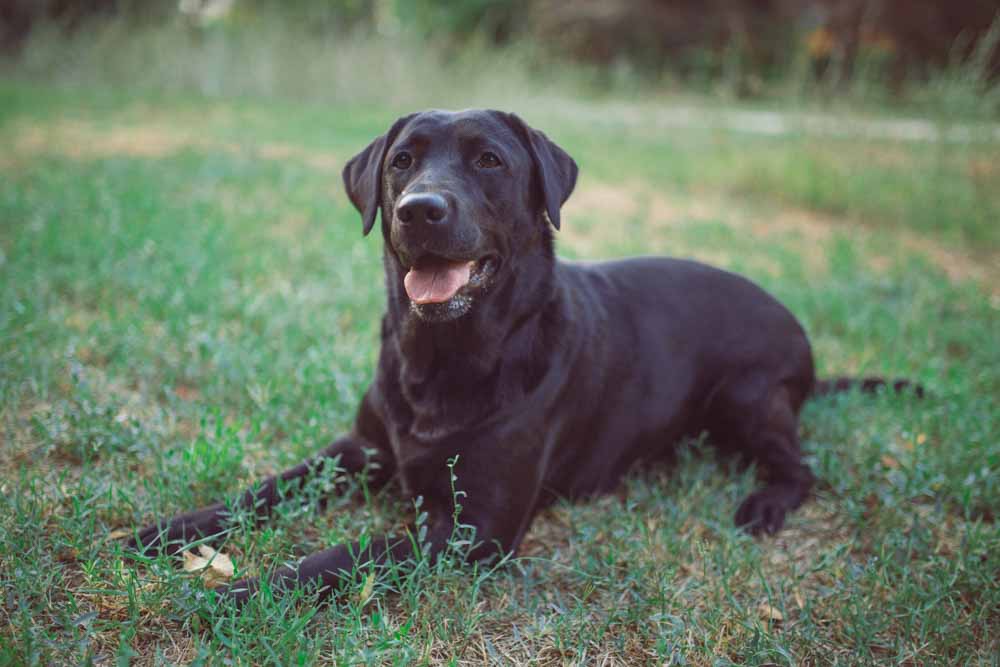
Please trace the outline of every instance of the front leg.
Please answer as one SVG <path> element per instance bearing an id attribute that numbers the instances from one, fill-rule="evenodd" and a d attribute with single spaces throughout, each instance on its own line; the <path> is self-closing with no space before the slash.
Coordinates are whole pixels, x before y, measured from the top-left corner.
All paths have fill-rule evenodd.
<path id="1" fill-rule="evenodd" d="M 354 580 L 357 573 L 369 564 L 378 567 L 390 562 L 399 563 L 411 558 L 415 552 L 413 532 L 409 535 L 399 536 L 386 535 L 374 538 L 364 545 L 359 540 L 349 544 L 342 544 L 310 555 L 292 567 L 283 567 L 277 570 L 271 579 L 271 585 L 276 592 L 297 588 L 316 589 L 320 600 L 327 598 Z M 257 593 L 260 586 L 258 578 L 246 578 L 216 590 L 237 605 L 242 605 Z M 437 555 L 447 543 L 452 531 L 451 518 L 447 516 L 432 520 L 427 537 L 430 547 L 429 557 Z"/>
<path id="2" fill-rule="evenodd" d="M 216 536 L 224 532 L 234 510 L 252 510 L 255 521 L 260 522 L 269 516 L 275 505 L 301 488 L 311 472 L 323 472 L 328 466 L 336 466 L 350 477 L 367 470 L 369 487 L 377 489 L 386 483 L 394 473 L 394 462 L 390 456 L 356 435 L 339 439 L 315 456 L 277 475 L 268 477 L 257 485 L 245 491 L 231 506 L 221 502 L 147 526 L 130 539 L 129 546 L 134 549 L 143 550 L 152 547 L 166 547 L 167 553 L 175 553 L 194 540 Z M 338 484 L 333 490 L 334 494 L 344 493 L 347 484 Z"/>
<path id="3" fill-rule="evenodd" d="M 253 510 L 253 516 L 258 522 L 269 516 L 274 506 L 289 495 L 300 489 L 312 471 L 320 472 L 328 466 L 335 465 L 350 477 L 367 470 L 369 487 L 378 489 L 390 480 L 395 473 L 396 466 L 383 425 L 372 406 L 370 396 L 367 392 L 361 402 L 352 434 L 337 440 L 314 457 L 275 476 L 268 477 L 258 485 L 247 490 L 238 498 L 232 507 L 237 510 Z M 168 553 L 175 553 L 194 540 L 216 536 L 224 531 L 232 514 L 231 508 L 224 503 L 216 503 L 195 511 L 182 514 L 146 527 L 128 541 L 128 546 L 137 550 L 144 550 L 151 547 L 166 548 Z M 333 490 L 334 494 L 343 493 L 347 485 L 337 485 Z"/>
<path id="4" fill-rule="evenodd" d="M 511 462 L 491 462 L 487 465 L 462 465 L 461 461 L 456 469 L 461 487 L 456 499 L 461 506 L 458 522 L 475 530 L 474 547 L 466 554 L 469 560 L 482 560 L 516 551 L 534 513 L 540 476 L 533 465 L 518 466 Z M 382 567 L 387 561 L 399 563 L 415 555 L 414 546 L 416 531 L 411 528 L 406 536 L 378 536 L 363 547 L 360 542 L 339 545 L 310 555 L 293 567 L 284 567 L 276 571 L 270 582 L 277 592 L 298 587 L 316 589 L 321 600 L 355 580 L 356 573 L 369 564 Z M 428 557 L 436 557 L 448 544 L 455 530 L 453 498 L 449 482 L 447 489 L 442 485 L 429 501 Z M 259 580 L 251 578 L 238 581 L 218 591 L 238 604 L 246 602 L 259 588 Z"/>

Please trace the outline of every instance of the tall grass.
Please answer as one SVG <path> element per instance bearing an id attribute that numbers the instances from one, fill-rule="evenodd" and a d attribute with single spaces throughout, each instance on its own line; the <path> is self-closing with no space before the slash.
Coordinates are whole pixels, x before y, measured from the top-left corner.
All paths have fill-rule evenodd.
<path id="1" fill-rule="evenodd" d="M 15 60 L 0 61 L 0 74 L 71 87 L 125 88 L 142 93 L 195 94 L 210 97 L 278 98 L 359 106 L 464 106 L 471 102 L 501 105 L 537 99 L 543 106 L 560 99 L 609 98 L 668 103 L 682 97 L 719 102 L 842 111 L 889 112 L 923 115 L 940 122 L 1000 119 L 1000 85 L 988 77 L 990 55 L 1000 44 L 1000 18 L 969 57 L 953 61 L 920 81 L 890 83 L 885 60 L 861 54 L 852 79 L 845 81 L 817 78 L 800 43 L 790 43 L 788 62 L 775 69 L 770 80 L 753 79 L 753 99 L 745 98 L 746 70 L 737 51 L 727 51 L 723 63 L 706 51 L 703 72 L 694 71 L 681 79 L 667 66 L 654 73 L 620 60 L 604 67 L 559 59 L 536 42 L 521 38 L 501 48 L 474 34 L 459 45 L 395 21 L 376 21 L 377 28 L 312 29 L 306 24 L 271 13 L 237 13 L 209 24 L 197 24 L 179 15 L 159 23 L 140 23 L 124 18 L 92 22 L 69 34 L 55 25 L 39 25 Z"/>
<path id="2" fill-rule="evenodd" d="M 555 65 L 542 69 L 528 48 L 491 50 L 473 41 L 460 52 L 449 52 L 402 30 L 386 34 L 357 31 L 314 34 L 274 21 L 220 23 L 203 27 L 176 20 L 153 26 L 121 20 L 96 23 L 70 36 L 52 26 L 44 26 L 32 36 L 16 61 L 6 63 L 5 75 L 67 87 L 126 88 L 137 93 L 176 93 L 229 98 L 275 98 L 363 107 L 368 105 L 409 106 L 459 104 L 468 99 L 505 99 L 537 92 L 572 94 L 587 86 L 588 70 Z"/>

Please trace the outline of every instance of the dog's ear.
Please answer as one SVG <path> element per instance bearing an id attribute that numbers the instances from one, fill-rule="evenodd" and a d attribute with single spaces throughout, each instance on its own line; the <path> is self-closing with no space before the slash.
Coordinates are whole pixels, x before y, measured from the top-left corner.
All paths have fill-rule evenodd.
<path id="1" fill-rule="evenodd" d="M 521 137 L 531 155 L 538 178 L 547 218 L 556 229 L 560 229 L 560 209 L 574 189 L 578 174 L 578 167 L 575 161 L 561 148 L 553 142 L 543 133 L 528 126 L 524 121 L 514 114 L 506 114 L 508 122 Z"/>
<path id="2" fill-rule="evenodd" d="M 362 215 L 364 236 L 369 234 L 374 225 L 376 215 L 381 204 L 381 194 L 382 166 L 386 156 L 386 152 L 406 124 L 415 114 L 398 118 L 387 133 L 378 137 L 363 150 L 347 162 L 342 172 L 342 176 L 346 192 L 350 200 Z"/>

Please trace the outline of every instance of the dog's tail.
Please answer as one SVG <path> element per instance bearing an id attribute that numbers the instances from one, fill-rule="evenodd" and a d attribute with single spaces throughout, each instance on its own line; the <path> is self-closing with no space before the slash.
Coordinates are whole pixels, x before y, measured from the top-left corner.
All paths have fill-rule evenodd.
<path id="1" fill-rule="evenodd" d="M 857 389 L 865 393 L 875 393 L 883 388 L 890 387 L 897 394 L 911 392 L 917 397 L 922 399 L 925 395 L 925 391 L 922 385 L 907 379 L 898 379 L 890 380 L 878 376 L 860 377 L 837 377 L 818 380 L 814 386 L 811 396 L 822 396 L 845 392 Z"/>

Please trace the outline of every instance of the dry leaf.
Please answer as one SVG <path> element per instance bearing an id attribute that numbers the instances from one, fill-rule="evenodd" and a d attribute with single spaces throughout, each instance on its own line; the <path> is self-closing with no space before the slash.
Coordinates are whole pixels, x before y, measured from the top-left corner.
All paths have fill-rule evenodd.
<path id="1" fill-rule="evenodd" d="M 916 441 L 917 445 L 923 445 L 925 442 L 927 438 L 925 433 L 921 433 L 917 435 Z"/>
<path id="2" fill-rule="evenodd" d="M 801 609 L 805 609 L 805 602 L 800 592 L 795 590 L 794 596 L 797 606 Z"/>
<path id="3" fill-rule="evenodd" d="M 363 584 L 358 594 L 358 601 L 359 605 L 364 606 L 371 598 L 374 590 L 375 576 L 374 570 L 367 575 Z"/>
<path id="4" fill-rule="evenodd" d="M 234 575 L 234 566 L 229 556 L 223 553 L 216 551 L 208 545 L 199 545 L 198 550 L 201 555 L 196 555 L 188 551 L 183 551 L 184 570 L 188 572 L 198 572 L 207 586 L 215 586 L 230 581 Z"/>
<path id="5" fill-rule="evenodd" d="M 761 618 L 765 620 L 774 621 L 778 622 L 783 621 L 783 615 L 781 611 L 765 602 L 758 605 L 758 612 Z"/>
<path id="6" fill-rule="evenodd" d="M 120 528 L 112 531 L 107 535 L 106 540 L 115 540 L 123 538 L 128 536 L 131 534 L 131 530 Z"/>
<path id="7" fill-rule="evenodd" d="M 881 457 L 881 462 L 886 468 L 895 469 L 899 468 L 899 462 L 893 457 L 887 454 Z"/>

